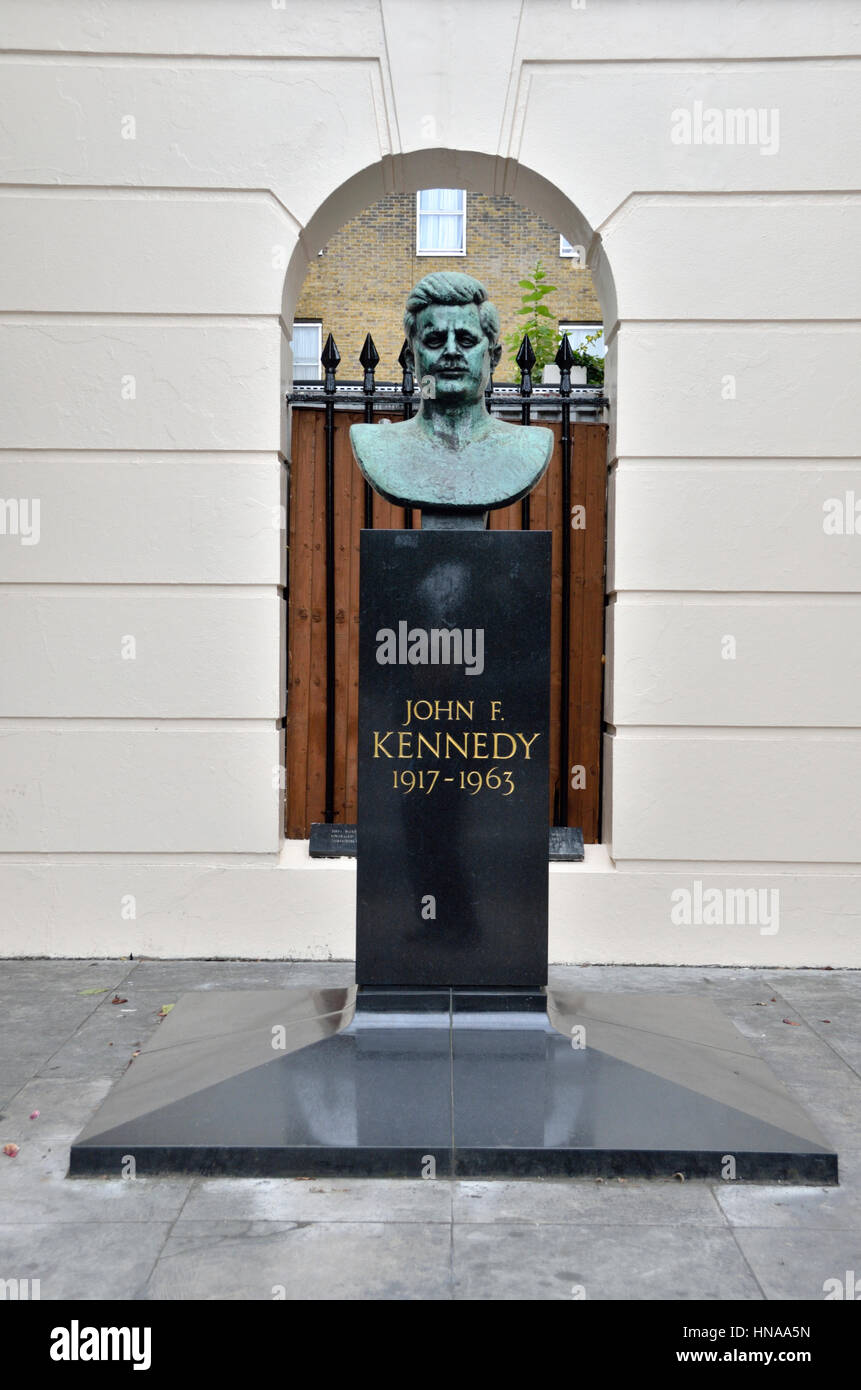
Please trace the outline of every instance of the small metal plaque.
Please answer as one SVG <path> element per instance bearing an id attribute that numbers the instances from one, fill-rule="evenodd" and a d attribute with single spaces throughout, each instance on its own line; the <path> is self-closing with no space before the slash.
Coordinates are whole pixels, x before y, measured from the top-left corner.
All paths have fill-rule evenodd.
<path id="1" fill-rule="evenodd" d="M 309 852 L 311 857 L 355 857 L 357 853 L 357 824 L 337 823 L 311 823 Z"/>
<path id="2" fill-rule="evenodd" d="M 549 860 L 557 862 L 578 862 L 584 860 L 584 845 L 582 829 L 571 827 L 562 827 L 552 826 L 549 832 Z"/>

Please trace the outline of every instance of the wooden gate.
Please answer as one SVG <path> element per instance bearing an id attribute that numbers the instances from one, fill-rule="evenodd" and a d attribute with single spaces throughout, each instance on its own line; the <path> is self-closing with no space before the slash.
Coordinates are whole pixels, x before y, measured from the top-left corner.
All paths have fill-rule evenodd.
<path id="1" fill-rule="evenodd" d="M 551 424 L 558 442 L 546 475 L 530 497 L 530 529 L 550 529 L 553 535 L 550 789 L 548 822 L 559 823 L 563 601 L 569 605 L 570 659 L 568 723 L 569 779 L 567 824 L 581 827 L 586 844 L 599 839 L 600 761 L 602 722 L 606 481 L 606 424 L 575 423 L 572 427 L 571 472 L 570 590 L 566 593 L 562 570 L 562 471 L 559 424 Z M 287 763 L 287 837 L 308 838 L 311 822 L 324 820 L 326 768 L 326 472 L 325 417 L 323 409 L 301 408 L 293 411 L 289 514 Z M 365 523 L 365 487 L 349 445 L 349 426 L 366 418 L 362 411 L 338 410 L 335 415 L 334 452 L 334 821 L 356 822 L 358 691 L 358 605 L 359 531 Z M 404 528 L 405 511 L 373 496 L 374 528 Z M 491 529 L 521 529 L 522 509 L 520 503 L 491 513 Z M 413 525 L 419 526 L 419 513 L 413 513 Z"/>

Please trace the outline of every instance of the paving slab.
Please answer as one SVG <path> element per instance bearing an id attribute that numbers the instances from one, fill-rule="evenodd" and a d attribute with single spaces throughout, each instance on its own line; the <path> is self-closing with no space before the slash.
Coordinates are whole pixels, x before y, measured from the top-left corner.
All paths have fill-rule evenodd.
<path id="1" fill-rule="evenodd" d="M 437 1301 L 450 1298 L 450 1227 L 444 1223 L 425 1224 L 412 1222 L 349 1223 L 250 1221 L 183 1221 L 174 1227 L 146 1288 L 148 1299 L 259 1300 L 345 1300 L 368 1299 Z"/>
<path id="2" fill-rule="evenodd" d="M 455 1225 L 452 1241 L 455 1298 L 487 1300 L 696 1300 L 757 1300 L 764 1295 L 729 1230 L 704 1227 L 650 1226 L 622 1227 L 580 1223 L 552 1225 Z"/>
<path id="3" fill-rule="evenodd" d="M 257 1221 L 438 1222 L 450 1223 L 452 1216 L 452 1190 L 449 1182 L 438 1180 L 337 1179 L 226 1178 L 222 1179 L 196 1179 L 182 1213 L 181 1222 L 237 1219 Z"/>
<path id="4" fill-rule="evenodd" d="M 766 1187 L 727 1183 L 714 1189 L 714 1197 L 731 1226 L 792 1229 L 807 1228 L 839 1230 L 861 1228 L 861 1194 L 856 1187 L 800 1187 L 784 1186 Z"/>
<path id="5" fill-rule="evenodd" d="M 861 1037 L 859 1037 L 858 1018 L 861 1000 L 851 995 L 836 997 L 817 993 L 807 995 L 796 1001 L 793 1007 L 799 1020 L 854 1071 L 861 1078 Z"/>
<path id="6" fill-rule="evenodd" d="M 43 1224 L 20 1222 L 0 1226 L 0 1244 L 5 1278 L 40 1279 L 41 1300 L 130 1300 L 139 1298 L 170 1229 L 168 1222 L 114 1223 L 106 1220 L 61 1223 L 54 1220 Z"/>
<path id="7" fill-rule="evenodd" d="M 5 1060 L 0 1072 L 0 1115 L 4 1115 L 18 1091 L 32 1078 L 35 1068 L 19 1061 L 17 1068 L 13 1060 Z"/>
<path id="8" fill-rule="evenodd" d="M 84 988 L 90 985 L 115 985 L 130 974 L 136 966 L 136 962 L 125 958 L 97 959 L 56 959 L 29 958 L 25 959 L 0 959 L 0 995 L 10 987 L 34 989 L 38 991 L 59 988 Z"/>
<path id="9" fill-rule="evenodd" d="M 832 999 L 843 996 L 861 999 L 861 970 L 847 970 L 810 969 L 766 972 L 766 976 L 786 998 L 799 999 L 823 994 Z"/>
<path id="10" fill-rule="evenodd" d="M 453 1184 L 452 1204 L 454 1222 L 466 1224 L 552 1224 L 595 1222 L 603 1226 L 661 1225 L 666 1226 L 704 1225 L 726 1227 L 727 1219 L 715 1200 L 711 1184 L 703 1182 L 630 1181 L 578 1179 L 566 1181 L 458 1181 Z"/>
<path id="11" fill-rule="evenodd" d="M 845 1288 L 850 1270 L 861 1276 L 861 1229 L 837 1230 L 819 1229 L 787 1230 L 740 1228 L 733 1231 L 739 1246 L 768 1300 L 802 1299 L 822 1301 L 833 1288 L 827 1281 L 835 1280 Z M 861 1296 L 860 1286 L 856 1296 Z"/>
<path id="12" fill-rule="evenodd" d="M 110 1078 L 70 1082 L 35 1078 L 27 1082 L 4 1110 L 0 1128 L 0 1144 L 15 1143 L 20 1147 L 17 1156 L 10 1158 L 0 1155 L 0 1194 L 7 1185 L 52 1174 L 63 1178 L 67 1172 L 70 1144 L 85 1118 L 101 1103 L 111 1086 Z M 29 1118 L 38 1110 L 37 1119 Z"/>
<path id="13" fill-rule="evenodd" d="M 0 1180 L 0 1224 L 83 1223 L 171 1223 L 178 1217 L 191 1185 L 191 1179 L 101 1178 L 70 1181 L 55 1172 L 30 1181 Z"/>
<path id="14" fill-rule="evenodd" d="M 177 997 L 165 989 L 142 991 L 124 986 L 119 995 L 125 1002 L 114 1006 L 111 995 L 98 1005 L 85 1020 L 48 1054 L 38 1067 L 39 1076 L 58 1079 L 81 1079 L 91 1076 L 107 1076 L 116 1077 L 126 1070 L 134 1054 L 154 1035 L 160 1024 L 158 1015 L 163 1006 L 175 1004 Z"/>
<path id="15" fill-rule="evenodd" d="M 140 960 L 137 965 L 135 984 L 138 989 L 170 988 L 177 995 L 188 991 L 227 988 L 279 988 L 295 984 L 313 983 L 328 987 L 346 986 L 355 982 L 355 969 L 352 962 L 234 961 L 164 961 Z"/>

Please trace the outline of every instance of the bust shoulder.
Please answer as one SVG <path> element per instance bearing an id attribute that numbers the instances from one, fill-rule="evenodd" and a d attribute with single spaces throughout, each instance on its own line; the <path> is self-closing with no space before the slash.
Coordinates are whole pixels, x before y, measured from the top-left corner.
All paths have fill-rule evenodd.
<path id="1" fill-rule="evenodd" d="M 525 448 L 536 453 L 547 453 L 545 462 L 549 462 L 554 442 L 553 432 L 545 426 L 525 426 L 502 420 L 497 417 L 489 417 L 491 422 L 490 436 L 503 440 L 510 446 L 519 449 Z"/>
<path id="2" fill-rule="evenodd" d="M 494 509 L 514 503 L 533 489 L 545 472 L 554 444 L 553 432 L 544 427 L 515 425 L 490 416 L 488 428 L 480 437 L 456 452 L 419 431 L 414 420 L 382 424 L 354 424 L 350 430 L 351 445 L 362 474 L 375 490 L 395 505 L 457 509 Z"/>

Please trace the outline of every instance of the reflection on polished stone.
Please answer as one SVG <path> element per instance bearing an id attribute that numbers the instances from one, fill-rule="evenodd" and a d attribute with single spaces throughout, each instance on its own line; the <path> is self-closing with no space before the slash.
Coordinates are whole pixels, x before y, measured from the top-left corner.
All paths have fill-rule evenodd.
<path id="1" fill-rule="evenodd" d="M 141 1053 L 73 1147 L 70 1172 L 118 1172 L 123 1155 L 134 1155 L 138 1172 L 164 1171 L 289 1174 L 351 1172 L 420 1175 L 423 1157 L 434 1156 L 438 1172 L 446 1171 L 450 1146 L 450 1003 L 448 991 L 407 998 L 379 994 L 356 1003 L 356 988 L 321 991 L 295 989 L 186 995 L 166 1019 L 152 1045 Z"/>
<path id="2" fill-rule="evenodd" d="M 834 1181 L 837 1169 L 824 1138 L 737 1031 L 709 1001 L 690 997 L 610 995 L 548 992 L 518 1012 L 476 1013 L 474 999 L 453 991 L 453 1074 L 456 1171 L 461 1174 L 518 1175 L 576 1172 L 603 1175 L 687 1173 L 719 1177 L 723 1156 L 735 1156 L 738 1178 L 773 1176 L 791 1180 L 816 1172 L 818 1181 Z M 535 1011 L 540 998 L 547 1012 Z"/>
<path id="3" fill-rule="evenodd" d="M 727 1156 L 734 1157 L 738 1179 L 835 1182 L 838 1160 L 825 1139 L 742 1037 L 708 1000 L 684 997 L 519 990 L 351 989 L 246 991 L 185 995 L 73 1145 L 70 1173 L 118 1173 L 131 1155 L 138 1171 L 290 1175 L 342 1174 L 406 1176 L 673 1175 L 720 1177 Z"/>

